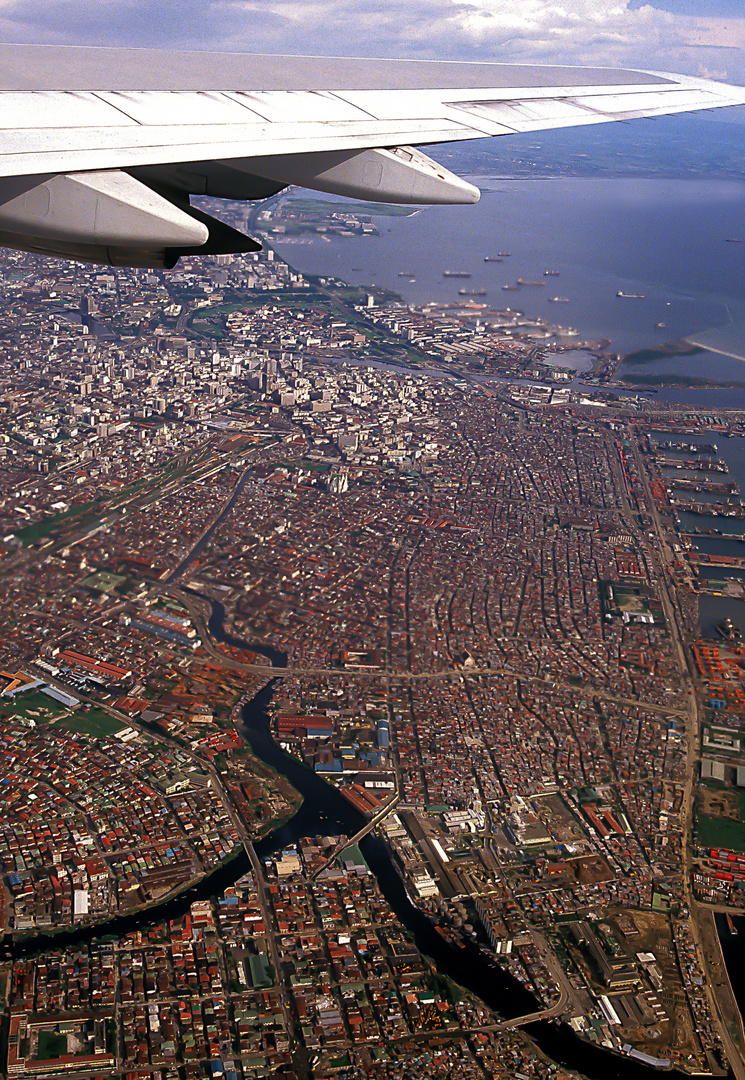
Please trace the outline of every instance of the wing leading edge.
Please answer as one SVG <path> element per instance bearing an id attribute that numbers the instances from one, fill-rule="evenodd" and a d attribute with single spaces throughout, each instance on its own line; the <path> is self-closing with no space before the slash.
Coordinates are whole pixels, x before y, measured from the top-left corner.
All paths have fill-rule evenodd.
<path id="1" fill-rule="evenodd" d="M 183 218 L 197 217 L 188 200 L 193 193 L 248 199 L 265 197 L 292 183 L 335 193 L 392 202 L 475 202 L 479 191 L 416 150 L 415 146 L 745 104 L 745 88 L 680 76 L 629 70 L 294 57 L 18 46 L 0 46 L 0 243 L 94 261 L 169 266 L 183 251 L 247 250 L 202 214 L 191 229 Z M 116 219 L 123 192 L 129 193 L 141 242 L 129 252 Z M 170 241 L 174 231 L 191 239 L 181 246 Z"/>

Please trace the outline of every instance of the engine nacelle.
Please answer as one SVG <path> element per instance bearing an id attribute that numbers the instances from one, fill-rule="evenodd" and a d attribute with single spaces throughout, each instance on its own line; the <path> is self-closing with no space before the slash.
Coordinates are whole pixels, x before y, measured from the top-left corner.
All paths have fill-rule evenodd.
<path id="1" fill-rule="evenodd" d="M 259 250 L 261 244 L 189 205 L 189 195 L 200 193 L 243 199 L 265 198 L 292 183 L 350 197 L 397 203 L 473 203 L 479 199 L 479 190 L 412 147 L 398 147 L 314 152 L 133 169 L 129 173 L 117 169 L 42 176 L 0 177 L 0 245 L 41 254 L 107 265 L 171 269 L 183 254 L 228 254 Z"/>
<path id="2" fill-rule="evenodd" d="M 296 184 L 313 189 L 359 199 L 406 204 L 472 204 L 480 199 L 480 190 L 410 145 L 390 149 L 380 148 L 310 152 L 230 161 L 226 163 L 232 168 L 287 184 Z"/>
<path id="3" fill-rule="evenodd" d="M 242 233 L 190 206 L 176 195 L 173 201 L 125 172 L 114 171 L 62 174 L 44 177 L 0 178 L 0 245 L 41 254 L 106 265 L 169 269 L 185 254 L 219 254 L 259 250 L 261 246 Z"/>

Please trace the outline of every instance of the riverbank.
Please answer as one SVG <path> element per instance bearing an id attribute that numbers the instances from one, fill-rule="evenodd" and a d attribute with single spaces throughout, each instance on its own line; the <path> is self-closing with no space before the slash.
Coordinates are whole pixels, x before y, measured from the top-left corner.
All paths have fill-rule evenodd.
<path id="1" fill-rule="evenodd" d="M 411 902 L 385 841 L 371 833 L 359 845 L 366 863 L 375 876 L 383 896 L 416 945 L 417 949 L 435 965 L 436 972 L 476 995 L 497 1014 L 508 1019 L 526 1015 L 541 1009 L 541 1003 L 485 950 L 467 938 L 457 946 L 446 941 L 437 932 L 431 919 Z M 269 708 L 279 678 L 272 681 L 243 707 L 243 734 L 256 755 L 286 778 L 304 799 L 300 810 L 287 824 L 254 845 L 262 861 L 305 836 L 353 834 L 366 822 L 364 818 L 344 797 L 339 790 L 279 746 L 272 735 Z M 648 1080 L 659 1075 L 659 1071 L 609 1049 L 599 1047 L 579 1037 L 569 1025 L 551 1021 L 539 1021 L 529 1025 L 529 1035 L 543 1053 L 565 1067 L 579 1071 L 590 1080 Z M 243 642 L 223 632 L 221 620 L 214 611 L 209 630 L 219 640 L 264 653 L 277 666 L 284 666 L 287 657 L 268 647 Z M 686 1074 L 670 1070 L 664 1074 L 675 1080 L 684 1080 Z"/>
<path id="2" fill-rule="evenodd" d="M 107 938 L 118 938 L 186 915 L 194 901 L 204 900 L 221 894 L 250 870 L 249 859 L 241 846 L 223 860 L 214 871 L 204 876 L 195 884 L 188 885 L 164 900 L 160 900 L 131 912 L 97 923 L 60 929 L 17 940 L 5 938 L 0 946 L 0 958 L 15 961 L 49 951 L 55 951 Z"/>
<path id="3" fill-rule="evenodd" d="M 475 994 L 499 1015 L 509 1018 L 527 1015 L 541 1006 L 527 989 L 482 948 L 466 938 L 462 946 L 448 943 L 438 934 L 432 921 L 410 901 L 386 843 L 371 834 L 360 843 L 362 853 L 396 919 L 410 936 L 420 953 L 431 960 L 437 973 Z M 271 735 L 270 706 L 278 680 L 273 680 L 242 706 L 242 730 L 251 748 L 264 763 L 284 776 L 300 792 L 304 801 L 295 816 L 255 845 L 259 859 L 266 859 L 305 836 L 352 835 L 365 819 L 336 789 L 302 763 L 284 752 Z M 195 901 L 217 897 L 252 869 L 247 854 L 241 850 L 233 859 L 195 887 L 150 910 L 124 916 L 95 927 L 75 928 L 64 934 L 37 938 L 6 949 L 6 958 L 16 960 L 43 952 L 53 952 L 98 940 L 114 940 L 184 916 Z M 545 1021 L 530 1024 L 529 1037 L 544 1055 L 592 1080 L 642 1080 L 658 1075 L 656 1071 L 609 1050 L 591 1044 L 578 1037 L 567 1025 Z M 683 1074 L 668 1074 L 681 1080 Z"/>

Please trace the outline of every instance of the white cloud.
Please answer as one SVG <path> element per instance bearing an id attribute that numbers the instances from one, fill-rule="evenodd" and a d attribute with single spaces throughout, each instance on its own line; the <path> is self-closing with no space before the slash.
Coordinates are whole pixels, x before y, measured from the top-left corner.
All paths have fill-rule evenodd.
<path id="1" fill-rule="evenodd" d="M 165 0 L 0 0 L 0 40 L 117 44 L 349 55 L 378 55 L 627 66 L 715 75 L 745 83 L 745 17 L 709 18 L 674 13 L 660 8 L 673 0 L 653 0 L 640 6 L 637 0 L 307 0 L 182 0 L 177 4 Z"/>

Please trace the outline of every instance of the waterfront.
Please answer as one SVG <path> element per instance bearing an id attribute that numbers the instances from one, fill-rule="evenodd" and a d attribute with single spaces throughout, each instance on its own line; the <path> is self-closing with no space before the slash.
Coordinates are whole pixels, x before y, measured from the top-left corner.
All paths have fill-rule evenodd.
<path id="1" fill-rule="evenodd" d="M 712 556 L 742 557 L 745 553 L 745 519 L 718 517 L 695 514 L 680 510 L 677 514 L 682 530 L 718 530 L 730 536 L 688 534 L 688 539 L 702 553 Z M 716 626 L 728 617 L 737 625 L 745 627 L 745 601 L 731 596 L 704 594 L 698 598 L 698 627 L 704 637 L 718 639 Z M 742 493 L 745 489 L 745 438 L 737 437 L 725 438 L 718 434 L 705 433 L 700 435 L 688 434 L 685 439 L 691 444 L 700 446 L 715 442 L 717 456 L 726 462 L 728 473 L 721 476 L 722 481 L 736 481 Z M 697 568 L 701 583 L 726 582 L 731 579 L 742 580 L 745 575 L 743 569 L 722 564 L 700 563 Z M 697 502 L 715 505 L 725 502 L 725 496 L 702 492 L 695 495 Z M 661 471 L 668 477 L 696 476 L 685 471 L 666 468 Z M 686 458 L 690 454 L 665 451 L 667 458 Z M 713 474 L 699 474 L 698 479 L 711 478 Z M 734 539 L 741 536 L 744 540 Z"/>
<path id="2" fill-rule="evenodd" d="M 729 980 L 734 994 L 741 1009 L 745 1003 L 745 919 L 739 916 L 732 917 L 732 930 L 724 913 L 718 913 L 715 917 L 716 927 Z"/>
<path id="3" fill-rule="evenodd" d="M 729 323 L 740 312 L 745 256 L 740 245 L 726 244 L 734 220 L 745 216 L 745 184 L 721 180 L 591 180 L 579 179 L 506 181 L 483 178 L 486 189 L 477 207 L 429 207 L 409 217 L 376 218 L 381 236 L 303 240 L 270 239 L 280 254 L 303 272 L 337 276 L 352 284 L 374 286 L 397 292 L 409 303 L 457 302 L 462 280 L 442 277 L 447 268 L 471 273 L 469 285 L 486 291 L 485 301 L 496 307 L 512 306 L 550 322 L 575 327 L 583 339 L 611 338 L 611 349 L 624 354 Z M 644 365 L 644 375 L 671 371 L 745 382 L 745 370 L 740 362 L 706 353 L 702 358 L 663 360 Z M 517 280 L 544 280 L 545 286 L 504 293 L 501 287 Z M 511 253 L 500 263 L 483 261 L 500 250 Z M 642 300 L 618 299 L 617 292 L 645 294 Z M 551 303 L 551 295 L 569 296 L 570 303 Z M 413 271 L 415 280 L 399 276 L 402 266 Z M 542 277 L 546 269 L 559 271 L 560 278 Z"/>
<path id="4" fill-rule="evenodd" d="M 741 627 L 745 626 L 745 601 L 728 597 L 707 595 L 699 598 L 699 627 L 703 636 L 708 638 L 719 639 L 716 628 L 726 618 L 730 618 L 734 624 Z"/>
<path id="5" fill-rule="evenodd" d="M 194 903 L 220 895 L 251 870 L 246 852 L 237 851 L 234 856 L 200 882 L 170 898 L 137 911 L 92 925 L 60 930 L 50 934 L 36 933 L 13 939 L 8 937 L 3 940 L 0 950 L 3 957 L 16 961 L 52 950 L 61 950 L 94 942 L 110 940 L 147 929 L 167 920 L 179 919 L 187 914 Z"/>

